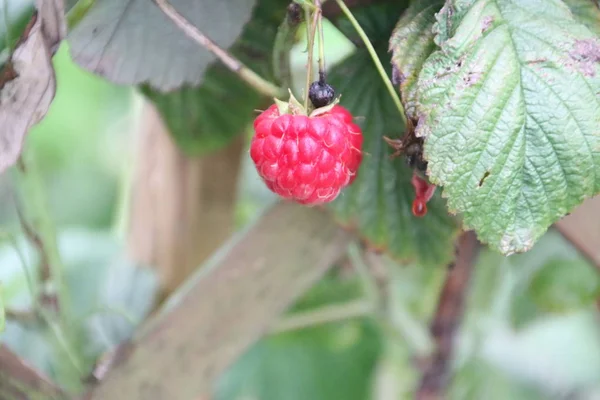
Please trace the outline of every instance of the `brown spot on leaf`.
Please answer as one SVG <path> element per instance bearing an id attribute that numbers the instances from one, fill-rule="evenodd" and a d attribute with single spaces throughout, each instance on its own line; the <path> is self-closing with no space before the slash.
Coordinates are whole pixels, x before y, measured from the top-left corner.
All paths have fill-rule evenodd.
<path id="1" fill-rule="evenodd" d="M 3 90 L 2 89 L 6 83 L 18 77 L 18 75 L 14 68 L 12 64 L 13 63 L 9 61 L 0 72 L 0 90 Z"/>
<path id="2" fill-rule="evenodd" d="M 600 41 L 597 39 L 586 39 L 576 41 L 572 50 L 569 54 L 572 60 L 577 64 L 578 68 L 584 75 L 592 77 L 595 76 L 596 70 L 600 61 Z"/>
<path id="3" fill-rule="evenodd" d="M 396 86 L 400 85 L 404 82 L 406 78 L 405 76 L 399 68 L 394 64 L 392 68 L 392 83 Z"/>
<path id="4" fill-rule="evenodd" d="M 480 180 L 478 186 L 481 188 L 487 178 L 490 176 L 490 172 L 488 171 L 486 171 L 483 176 Z"/>
<path id="5" fill-rule="evenodd" d="M 483 33 L 487 31 L 493 23 L 494 22 L 494 18 L 491 16 L 488 16 L 484 17 L 481 23 L 481 33 Z"/>
<path id="6" fill-rule="evenodd" d="M 483 73 L 479 72 L 472 71 L 467 74 L 463 79 L 463 81 L 468 88 L 478 82 L 481 78 Z"/>

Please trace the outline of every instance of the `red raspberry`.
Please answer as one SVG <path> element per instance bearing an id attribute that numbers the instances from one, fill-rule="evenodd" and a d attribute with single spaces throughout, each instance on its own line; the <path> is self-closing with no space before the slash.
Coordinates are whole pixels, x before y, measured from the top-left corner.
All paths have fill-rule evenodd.
<path id="1" fill-rule="evenodd" d="M 250 154 L 259 174 L 269 189 L 283 197 L 302 204 L 313 205 L 331 202 L 339 195 L 340 191 L 355 179 L 361 160 L 362 133 L 360 127 L 353 123 L 352 115 L 348 110 L 338 105 L 323 108 L 321 113 L 314 113 L 309 116 L 302 113 L 282 114 L 276 103 L 258 116 L 254 122 L 255 134 L 251 142 Z"/>

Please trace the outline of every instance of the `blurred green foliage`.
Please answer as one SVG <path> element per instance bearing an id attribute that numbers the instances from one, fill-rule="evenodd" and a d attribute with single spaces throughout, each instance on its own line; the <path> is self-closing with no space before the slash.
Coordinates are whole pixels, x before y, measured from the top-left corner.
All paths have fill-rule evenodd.
<path id="1" fill-rule="evenodd" d="M 97 228 L 110 228 L 117 204 L 117 194 L 121 178 L 125 173 L 130 158 L 128 142 L 132 137 L 135 121 L 134 99 L 132 88 L 113 85 L 77 67 L 70 59 L 67 46 L 64 44 L 54 58 L 58 85 L 55 100 L 43 121 L 32 129 L 27 140 L 32 149 L 41 171 L 54 220 L 58 226 L 71 226 L 76 225 Z M 0 221 L 5 226 L 14 224 L 14 205 L 9 197 L 0 203 Z"/>
<path id="2" fill-rule="evenodd" d="M 156 289 L 155 276 L 122 258 L 122 245 L 111 231 L 118 206 L 119 192 L 127 181 L 131 157 L 128 144 L 135 129 L 137 115 L 136 98 L 130 88 L 113 86 L 77 68 L 69 59 L 64 45 L 55 58 L 58 81 L 57 97 L 46 119 L 32 131 L 28 140 L 40 164 L 53 215 L 59 227 L 60 249 L 65 262 L 78 340 L 75 350 L 82 361 L 84 375 L 90 372 L 97 357 L 131 335 L 138 323 L 149 313 Z M 599 294 L 600 279 L 596 270 L 556 232 L 551 231 L 527 254 L 505 257 L 485 249 L 479 257 L 468 298 L 466 315 L 459 335 L 453 369 L 456 374 L 450 389 L 450 399 L 531 400 L 558 398 L 594 399 L 600 396 L 600 325 L 595 304 Z M 298 400 L 385 400 L 410 398 L 419 375 L 406 342 L 386 336 L 372 318 L 363 318 L 264 337 L 222 376 L 215 388 L 215 399 Z M 8 319 L 2 338 L 14 351 L 66 387 L 75 388 L 81 383 L 62 371 L 69 361 L 51 329 L 37 321 Z M 387 259 L 385 265 L 393 277 L 396 306 L 409 311 L 416 322 L 425 325 L 434 310 L 443 275 L 443 266 L 424 268 L 418 265 L 401 265 Z M 37 276 L 39 263 L 35 253 L 20 237 L 16 243 L 23 253 L 24 266 L 10 241 L 4 241 L 0 249 L 1 299 L 10 311 L 26 313 L 33 309 L 32 296 L 43 288 L 28 284 L 27 275 Z M 307 293 L 290 312 L 305 311 L 328 304 L 334 304 L 362 297 L 361 283 L 352 275 L 335 270 Z M 274 197 L 263 185 L 246 156 L 240 183 L 239 226 L 256 216 Z M 14 206 L 6 196 L 0 197 L 0 220 L 7 231 L 14 222 Z M 349 42 L 340 41 L 345 56 L 353 51 Z"/>

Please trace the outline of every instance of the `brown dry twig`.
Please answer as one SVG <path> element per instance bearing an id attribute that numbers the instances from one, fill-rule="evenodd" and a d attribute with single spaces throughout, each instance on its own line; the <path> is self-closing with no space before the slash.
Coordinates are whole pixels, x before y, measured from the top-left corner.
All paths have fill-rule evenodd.
<path id="1" fill-rule="evenodd" d="M 48 379 L 29 366 L 7 348 L 3 344 L 0 348 L 0 398 L 5 399 L 36 399 L 40 398 L 58 400 L 67 400 L 68 396 Z"/>
<path id="2" fill-rule="evenodd" d="M 461 322 L 464 310 L 464 304 L 474 264 L 478 254 L 479 244 L 473 232 L 465 232 L 458 240 L 456 259 L 449 267 L 448 273 L 441 292 L 436 311 L 430 329 L 436 343 L 436 350 L 425 366 L 421 380 L 415 398 L 419 400 L 438 400 L 446 398 L 445 393 L 450 379 L 450 364 L 453 353 L 453 346 L 456 332 Z"/>

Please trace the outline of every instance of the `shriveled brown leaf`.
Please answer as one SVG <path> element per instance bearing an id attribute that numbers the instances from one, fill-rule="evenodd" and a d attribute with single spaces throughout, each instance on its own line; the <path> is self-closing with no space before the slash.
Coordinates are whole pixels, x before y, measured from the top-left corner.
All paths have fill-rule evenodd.
<path id="1" fill-rule="evenodd" d="M 66 32 L 66 28 L 64 20 L 64 6 L 62 0 L 37 0 L 36 5 L 37 10 L 22 35 L 19 42 L 10 59 L 0 71 L 0 173 L 14 164 L 20 155 L 25 137 L 30 128 L 41 120 L 45 115 L 54 97 L 56 86 L 55 76 L 51 61 L 52 56 Z"/>

